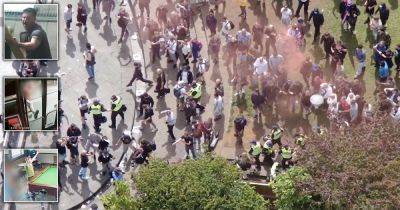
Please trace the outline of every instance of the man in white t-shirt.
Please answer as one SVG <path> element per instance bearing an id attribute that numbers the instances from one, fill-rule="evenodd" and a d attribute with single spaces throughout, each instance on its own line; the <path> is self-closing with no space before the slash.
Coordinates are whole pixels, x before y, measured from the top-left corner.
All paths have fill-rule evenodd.
<path id="1" fill-rule="evenodd" d="M 266 57 L 261 57 L 257 58 L 253 65 L 254 69 L 254 75 L 260 76 L 265 75 L 267 74 L 268 68 L 268 61 L 264 58 Z"/>
<path id="2" fill-rule="evenodd" d="M 168 58 L 169 58 L 168 62 L 172 62 L 173 64 L 173 68 L 176 68 L 177 66 L 177 59 L 176 54 L 177 46 L 177 42 L 175 38 L 171 38 L 171 39 L 167 41 L 167 46 Z"/>

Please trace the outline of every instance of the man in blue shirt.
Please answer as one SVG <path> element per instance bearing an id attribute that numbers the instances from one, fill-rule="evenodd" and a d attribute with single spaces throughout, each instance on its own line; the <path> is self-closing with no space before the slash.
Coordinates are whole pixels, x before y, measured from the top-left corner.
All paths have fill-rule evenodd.
<path id="1" fill-rule="evenodd" d="M 381 61 L 379 68 L 379 77 L 382 82 L 386 81 L 389 76 L 389 70 L 388 65 L 386 61 Z"/>
<path id="2" fill-rule="evenodd" d="M 363 76 L 366 68 L 366 54 L 364 48 L 363 50 L 363 45 L 358 45 L 355 51 L 355 56 L 359 63 L 358 66 L 355 77 L 355 79 L 362 79 Z"/>

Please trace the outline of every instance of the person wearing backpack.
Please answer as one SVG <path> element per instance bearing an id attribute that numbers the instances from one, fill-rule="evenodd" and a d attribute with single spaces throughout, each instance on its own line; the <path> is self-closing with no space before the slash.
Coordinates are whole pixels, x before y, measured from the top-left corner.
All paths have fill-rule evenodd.
<path id="1" fill-rule="evenodd" d="M 175 98 L 176 96 L 177 102 L 177 106 L 179 110 L 179 111 L 183 111 L 185 95 L 186 93 L 185 85 L 183 81 L 179 81 L 174 87 L 173 91 Z"/>
<path id="2" fill-rule="evenodd" d="M 236 137 L 241 136 L 243 136 L 244 132 L 244 129 L 247 124 L 247 120 L 246 119 L 241 112 L 240 115 L 234 120 L 235 132 L 234 136 Z"/>
<path id="3" fill-rule="evenodd" d="M 87 72 L 89 76 L 88 80 L 90 80 L 94 79 L 95 75 L 95 71 L 94 66 L 96 64 L 95 57 L 96 50 L 90 43 L 86 43 L 86 50 L 83 55 L 83 56 L 85 60 L 85 65 Z"/>
<path id="4" fill-rule="evenodd" d="M 320 29 L 324 22 L 324 17 L 322 13 L 320 12 L 318 8 L 315 8 L 311 13 L 311 14 L 308 20 L 309 21 L 313 20 L 314 27 L 315 27 L 313 43 L 318 43 L 319 40 L 318 39 L 320 35 Z"/>

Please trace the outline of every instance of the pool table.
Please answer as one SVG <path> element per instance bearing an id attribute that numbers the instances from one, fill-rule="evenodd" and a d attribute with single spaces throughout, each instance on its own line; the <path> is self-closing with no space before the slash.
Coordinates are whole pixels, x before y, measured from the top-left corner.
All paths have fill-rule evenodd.
<path id="1" fill-rule="evenodd" d="M 29 181 L 28 186 L 30 192 L 39 191 L 43 189 L 45 189 L 49 195 L 56 196 L 57 198 L 58 192 L 58 168 L 55 166 L 48 166 L 45 170 L 41 171 L 40 174 L 33 179 Z"/>

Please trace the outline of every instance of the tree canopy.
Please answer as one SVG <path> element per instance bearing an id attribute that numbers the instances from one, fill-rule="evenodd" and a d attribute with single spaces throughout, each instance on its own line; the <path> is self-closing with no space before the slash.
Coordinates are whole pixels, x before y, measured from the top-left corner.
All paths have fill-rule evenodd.
<path id="1" fill-rule="evenodd" d="M 369 208 L 390 209 L 400 206 L 400 130 L 386 118 L 382 117 L 373 120 L 373 122 L 365 123 L 353 128 L 349 131 L 344 133 L 332 133 L 324 135 L 317 135 L 313 136 L 307 141 L 305 149 L 299 152 L 299 159 L 297 164 L 305 169 L 311 178 L 309 179 L 297 182 L 297 189 L 302 191 L 303 194 L 313 195 L 318 197 L 318 202 L 321 202 L 327 208 Z"/>
<path id="2" fill-rule="evenodd" d="M 118 185 L 116 191 L 103 197 L 103 201 L 108 209 L 135 209 L 128 206 L 132 204 L 135 208 L 150 209 L 253 209 L 268 209 L 267 202 L 248 185 L 240 180 L 240 173 L 236 167 L 225 160 L 221 158 L 215 158 L 210 156 L 206 156 L 196 160 L 188 160 L 178 164 L 169 164 L 163 160 L 154 159 L 145 167 L 140 168 L 139 172 L 133 176 L 134 186 L 138 192 L 128 200 L 124 198 L 130 195 L 130 191 L 124 191 L 125 195 L 117 199 Z"/>

